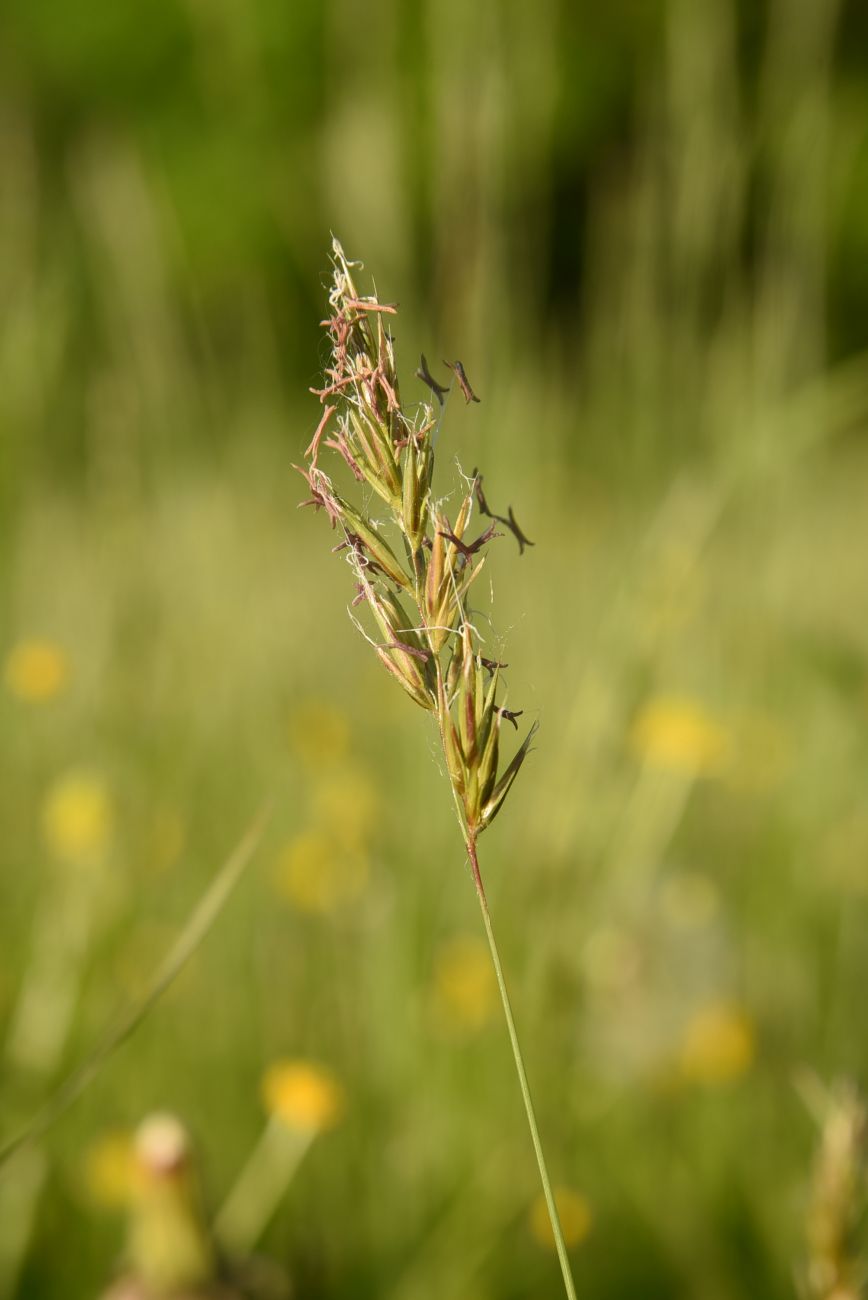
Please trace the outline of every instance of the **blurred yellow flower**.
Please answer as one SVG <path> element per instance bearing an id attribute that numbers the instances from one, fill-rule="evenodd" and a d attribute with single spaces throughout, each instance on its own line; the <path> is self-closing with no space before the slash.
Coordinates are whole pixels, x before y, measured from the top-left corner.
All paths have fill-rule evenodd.
<path id="1" fill-rule="evenodd" d="M 26 702 L 44 702 L 60 694 L 66 686 L 69 678 L 69 663 L 66 654 L 58 645 L 44 640 L 32 639 L 19 642 L 9 653 L 5 661 L 4 676 L 7 687 L 11 693 Z"/>
<path id="2" fill-rule="evenodd" d="M 485 943 L 474 936 L 458 935 L 443 944 L 435 958 L 433 998 L 435 1014 L 446 1028 L 472 1032 L 481 1028 L 491 1016 L 496 1004 L 497 990 L 489 952 Z"/>
<path id="3" fill-rule="evenodd" d="M 706 713 L 699 703 L 688 698 L 660 696 L 648 702 L 635 720 L 630 735 L 630 745 L 635 754 L 650 765 L 688 775 L 716 773 L 725 765 L 730 742 L 728 732 Z"/>
<path id="4" fill-rule="evenodd" d="M 301 912 L 324 914 L 356 899 L 363 892 L 369 877 L 369 862 L 364 853 L 336 842 L 329 834 L 312 829 L 297 836 L 287 844 L 278 859 L 274 877 L 275 886 L 279 893 Z"/>
<path id="5" fill-rule="evenodd" d="M 755 1037 L 753 1025 L 743 1010 L 733 1004 L 718 1001 L 700 1009 L 688 1023 L 683 1036 L 679 1054 L 680 1073 L 684 1080 L 704 1084 L 727 1083 L 741 1077 L 750 1067 L 755 1057 Z"/>
<path id="6" fill-rule="evenodd" d="M 78 865 L 94 861 L 103 856 L 109 844 L 112 826 L 112 814 L 110 798 L 104 781 L 97 775 L 83 771 L 71 771 L 53 783 L 45 799 L 42 815 L 44 837 L 49 848 L 59 859 Z"/>
<path id="7" fill-rule="evenodd" d="M 135 1161 L 132 1134 L 126 1131 L 118 1130 L 106 1133 L 91 1144 L 85 1153 L 82 1165 L 82 1182 L 84 1191 L 90 1201 L 99 1207 L 112 1209 L 125 1206 L 130 1200 L 134 1185 Z"/>
<path id="8" fill-rule="evenodd" d="M 262 1094 L 266 1110 L 292 1129 L 304 1133 L 316 1133 L 335 1127 L 345 1111 L 345 1095 L 343 1087 L 329 1070 L 312 1062 L 300 1060 L 280 1060 L 270 1066 L 263 1077 Z"/>
<path id="9" fill-rule="evenodd" d="M 593 1216 L 587 1197 L 575 1190 L 564 1186 L 553 1189 L 565 1244 L 569 1248 L 577 1245 L 586 1238 L 591 1228 Z M 548 1249 L 555 1249 L 555 1243 L 545 1198 L 541 1192 L 532 1203 L 529 1216 L 531 1234 L 538 1244 Z"/>
<path id="10" fill-rule="evenodd" d="M 328 702 L 310 701 L 296 711 L 290 722 L 290 739 L 293 750 L 302 761 L 314 769 L 344 759 L 349 747 L 350 731 L 347 717 Z"/>
<path id="11" fill-rule="evenodd" d="M 365 771 L 356 764 L 346 764 L 328 778 L 319 781 L 313 792 L 313 810 L 317 823 L 327 828 L 334 839 L 343 844 L 354 848 L 367 843 L 376 827 L 380 813 L 380 802 L 376 787 Z"/>

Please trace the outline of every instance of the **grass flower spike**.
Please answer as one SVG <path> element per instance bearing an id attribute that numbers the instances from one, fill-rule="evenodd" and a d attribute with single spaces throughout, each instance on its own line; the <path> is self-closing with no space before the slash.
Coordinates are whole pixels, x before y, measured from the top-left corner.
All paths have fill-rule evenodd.
<path id="1" fill-rule="evenodd" d="M 334 281 L 330 297 L 331 316 L 325 323 L 332 341 L 332 357 L 323 388 L 315 390 L 325 410 L 307 453 L 307 465 L 301 470 L 311 491 L 307 503 L 324 510 L 341 537 L 336 550 L 347 552 L 357 584 L 355 605 L 366 605 L 371 616 L 368 636 L 382 664 L 415 703 L 436 715 L 450 778 L 466 837 L 474 843 L 500 810 L 529 748 L 533 727 L 508 764 L 500 764 L 500 734 L 504 718 L 515 719 L 503 706 L 500 666 L 484 656 L 470 616 L 470 593 L 485 564 L 485 549 L 498 535 L 495 522 L 472 538 L 471 516 L 481 494 L 477 475 L 466 485 L 457 513 L 452 521 L 433 494 L 434 436 L 440 423 L 427 401 L 414 406 L 412 415 L 402 402 L 391 336 L 385 323 L 398 308 L 360 295 L 342 247 L 333 241 Z M 389 510 L 385 525 L 373 517 L 365 504 L 350 504 L 318 462 L 323 445 L 339 455 L 352 479 L 370 488 Z M 467 383 L 462 365 L 450 363 L 457 380 Z M 423 380 L 432 385 L 423 357 Z"/>
<path id="2" fill-rule="evenodd" d="M 486 563 L 487 547 L 499 536 L 498 523 L 514 534 L 521 550 L 532 544 L 517 526 L 511 506 L 505 516 L 490 511 L 478 472 L 463 481 L 456 511 L 434 493 L 435 443 L 451 389 L 432 376 L 424 354 L 416 374 L 439 408 L 426 401 L 406 405 L 402 398 L 389 323 L 398 307 L 361 294 L 353 278 L 355 268 L 336 239 L 332 249 L 334 273 L 326 326 L 331 342 L 331 359 L 322 387 L 314 390 L 324 409 L 300 470 L 310 491 L 305 503 L 325 512 L 339 538 L 334 549 L 347 555 L 355 581 L 354 607 L 363 606 L 353 618 L 388 673 L 417 705 L 434 716 L 484 923 L 567 1295 L 575 1295 L 564 1239 L 543 1153 L 478 861 L 477 840 L 502 809 L 530 747 L 537 724 L 530 728 L 510 758 L 502 755 L 504 720 L 518 727 L 519 712 L 506 708 L 501 664 L 485 655 L 473 619 L 473 589 Z M 446 363 L 467 404 L 479 403 L 460 360 Z M 350 488 L 339 490 L 319 461 L 326 447 Z M 485 517 L 481 525 L 473 526 L 474 508 Z"/>

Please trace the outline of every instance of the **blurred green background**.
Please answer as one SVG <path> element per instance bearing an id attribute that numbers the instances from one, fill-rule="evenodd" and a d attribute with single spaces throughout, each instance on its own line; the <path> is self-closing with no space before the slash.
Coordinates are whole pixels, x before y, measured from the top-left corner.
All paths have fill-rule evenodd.
<path id="1" fill-rule="evenodd" d="M 793 1083 L 798 1070 L 865 1078 L 868 878 L 868 605 L 868 11 L 856 0 L 500 1 L 5 0 L 0 16 L 0 871 L 0 1009 L 3 1137 L 15 1132 L 145 982 L 266 793 L 276 808 L 251 870 L 180 980 L 47 1138 L 0 1171 L 0 1295 L 94 1297 L 122 1252 L 123 1135 L 154 1107 L 175 1109 L 196 1135 L 209 1206 L 223 1203 L 265 1124 L 261 1078 L 276 1061 L 306 1061 L 342 1090 L 341 1120 L 313 1143 L 261 1240 L 305 1297 L 498 1300 L 558 1292 L 557 1264 L 538 1222 L 536 1174 L 468 873 L 428 724 L 386 677 L 345 617 L 352 586 L 322 520 L 295 511 L 303 486 L 292 470 L 316 425 L 331 230 L 401 312 L 394 330 L 406 394 L 419 356 L 462 357 L 483 404 L 450 407 L 440 446 L 442 483 L 454 458 L 485 470 L 488 499 L 513 508 L 536 546 L 520 559 L 509 538 L 492 559 L 494 646 L 510 663 L 510 704 L 542 722 L 535 753 L 481 853 L 554 1179 L 561 1186 L 579 1295 L 593 1297 L 794 1297 L 805 1260 L 804 1220 L 816 1131 Z"/>

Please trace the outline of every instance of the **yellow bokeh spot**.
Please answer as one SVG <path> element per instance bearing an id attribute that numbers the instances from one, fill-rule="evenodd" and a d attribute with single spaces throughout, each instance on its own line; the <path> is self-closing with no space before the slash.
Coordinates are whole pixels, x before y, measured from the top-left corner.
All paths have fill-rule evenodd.
<path id="1" fill-rule="evenodd" d="M 105 783 L 95 774 L 73 771 L 56 781 L 49 791 L 43 807 L 43 833 L 48 847 L 59 859 L 76 864 L 83 864 L 100 859 L 106 852 L 110 840 L 112 825 L 112 812 L 110 799 Z"/>
<path id="2" fill-rule="evenodd" d="M 344 766 L 333 775 L 318 781 L 313 792 L 313 812 L 317 823 L 327 829 L 334 840 L 351 847 L 357 847 L 369 841 L 376 827 L 380 814 L 380 802 L 376 787 L 364 770 L 355 764 Z"/>
<path id="3" fill-rule="evenodd" d="M 302 761 L 312 768 L 318 768 L 344 759 L 349 749 L 350 731 L 347 717 L 328 702 L 310 701 L 295 712 L 290 723 L 290 740 L 293 750 Z"/>
<path id="4" fill-rule="evenodd" d="M 85 1194 L 93 1204 L 103 1208 L 111 1209 L 125 1206 L 131 1198 L 134 1186 L 135 1160 L 132 1135 L 125 1131 L 115 1131 L 104 1134 L 91 1145 L 85 1153 L 82 1165 L 82 1181 Z"/>
<path id="5" fill-rule="evenodd" d="M 630 734 L 630 745 L 636 755 L 651 766 L 688 775 L 719 773 L 726 763 L 730 744 L 729 733 L 695 701 L 686 698 L 660 696 L 647 703 L 635 721 Z"/>
<path id="6" fill-rule="evenodd" d="M 591 1208 L 587 1198 L 581 1193 L 568 1187 L 557 1187 L 554 1192 L 554 1196 L 565 1244 L 568 1248 L 578 1245 L 586 1238 L 591 1228 L 593 1219 Z M 531 1234 L 537 1243 L 547 1249 L 555 1249 L 555 1240 L 545 1198 L 541 1192 L 532 1204 L 529 1217 Z"/>
<path id="7" fill-rule="evenodd" d="M 338 843 L 328 834 L 314 830 L 299 834 L 285 847 L 278 860 L 274 878 L 275 887 L 281 895 L 300 911 L 319 914 L 325 914 L 358 898 L 365 888 L 369 877 L 368 857 L 359 850 Z"/>
<path id="8" fill-rule="evenodd" d="M 711 1004 L 699 1010 L 689 1022 L 685 1030 L 679 1054 L 680 1073 L 687 1081 L 705 1084 L 728 1083 L 740 1077 L 750 1068 L 755 1056 L 755 1035 L 752 1023 L 742 1009 L 732 1004 L 722 1002 Z"/>
<path id="9" fill-rule="evenodd" d="M 306 1061 L 283 1060 L 274 1063 L 265 1073 L 262 1084 L 262 1093 L 266 1110 L 294 1130 L 305 1133 L 316 1133 L 335 1127 L 345 1111 L 345 1091 L 332 1073 L 322 1066 Z"/>
<path id="10" fill-rule="evenodd" d="M 68 683 L 69 675 L 69 663 L 65 652 L 57 645 L 49 641 L 33 639 L 20 642 L 11 650 L 6 659 L 4 669 L 4 680 L 9 691 L 23 701 L 35 703 L 47 701 L 61 693 Z"/>
<path id="11" fill-rule="evenodd" d="M 442 945 L 435 959 L 433 992 L 435 1013 L 442 1024 L 447 1028 L 462 1031 L 475 1031 L 482 1027 L 490 1017 L 495 1008 L 497 997 L 496 983 L 488 950 L 483 941 L 475 937 L 462 935 L 454 937 Z"/>

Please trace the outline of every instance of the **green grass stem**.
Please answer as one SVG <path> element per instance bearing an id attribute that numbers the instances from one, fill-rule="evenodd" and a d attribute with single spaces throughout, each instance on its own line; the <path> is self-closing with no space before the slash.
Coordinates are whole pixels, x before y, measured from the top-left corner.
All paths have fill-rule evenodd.
<path id="1" fill-rule="evenodd" d="M 543 1190 L 562 1273 L 565 1290 L 569 1300 L 576 1300 L 575 1286 L 545 1157 L 541 1141 L 529 1084 L 492 921 L 479 865 L 475 839 L 468 835 L 466 845 L 494 969 L 500 994 L 518 1079 L 538 1166 Z"/>

